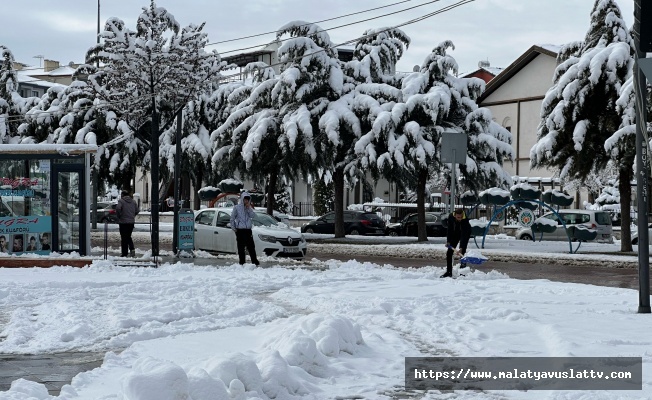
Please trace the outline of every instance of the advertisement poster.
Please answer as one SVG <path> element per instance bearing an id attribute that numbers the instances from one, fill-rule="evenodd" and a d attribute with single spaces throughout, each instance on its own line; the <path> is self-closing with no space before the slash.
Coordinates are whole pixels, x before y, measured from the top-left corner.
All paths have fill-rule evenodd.
<path id="1" fill-rule="evenodd" d="M 188 251 L 192 252 L 194 245 L 194 214 L 192 210 L 183 209 L 179 211 L 179 221 L 178 225 L 179 229 L 178 236 L 178 250 L 183 251 Z"/>
<path id="2" fill-rule="evenodd" d="M 21 254 L 28 253 L 46 255 L 51 253 L 51 234 L 52 217 L 48 216 L 22 216 L 20 217 L 4 217 L 0 218 L 0 253 L 15 254 Z"/>

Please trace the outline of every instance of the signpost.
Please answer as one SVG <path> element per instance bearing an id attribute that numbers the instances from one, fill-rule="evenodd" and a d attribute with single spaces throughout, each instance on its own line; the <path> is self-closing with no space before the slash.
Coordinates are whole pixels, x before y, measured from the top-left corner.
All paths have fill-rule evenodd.
<path id="1" fill-rule="evenodd" d="M 455 208 L 455 195 L 457 179 L 456 176 L 456 164 L 466 165 L 467 147 L 467 134 L 453 131 L 444 131 L 442 134 L 442 147 L 441 151 L 442 163 L 451 163 L 451 179 L 450 212 L 452 213 Z"/>

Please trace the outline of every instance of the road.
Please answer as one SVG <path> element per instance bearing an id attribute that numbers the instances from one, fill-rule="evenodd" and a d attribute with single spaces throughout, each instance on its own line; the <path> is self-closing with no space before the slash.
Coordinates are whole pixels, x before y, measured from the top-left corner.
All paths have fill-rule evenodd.
<path id="1" fill-rule="evenodd" d="M 507 274 L 510 278 L 521 279 L 548 279 L 553 281 L 589 284 L 603 286 L 638 289 L 638 271 L 634 268 L 614 268 L 580 265 L 579 266 L 541 263 L 519 263 L 488 260 L 484 265 L 474 267 L 479 271 L 488 272 L 492 270 Z M 389 264 L 399 267 L 421 267 L 434 265 L 445 266 L 445 258 L 435 259 L 413 258 L 380 256 L 358 255 L 354 259 L 363 262 L 372 262 L 380 265 Z M 320 253 L 310 249 L 309 257 L 321 260 L 335 259 L 344 261 L 351 259 L 351 255 L 341 255 L 329 253 Z M 138 240 L 134 236 L 136 247 L 144 250 L 149 248 L 149 243 Z M 160 249 L 171 251 L 171 243 L 161 240 Z M 99 247 L 103 246 L 103 240 L 93 239 L 91 245 Z M 115 249 L 119 249 L 119 241 L 112 240 L 108 244 Z"/>
<path id="2" fill-rule="evenodd" d="M 495 270 L 516 279 L 546 279 L 559 282 L 565 282 L 589 284 L 603 286 L 638 289 L 638 269 L 558 265 L 557 264 L 497 262 L 489 260 L 482 265 L 473 268 L 485 272 Z M 361 255 L 354 257 L 357 261 L 375 263 L 380 265 L 389 264 L 398 267 L 421 267 L 435 265 L 445 266 L 445 258 L 437 259 L 411 258 L 381 257 Z M 334 259 L 339 260 L 350 260 L 350 256 L 327 253 L 310 252 L 310 256 L 322 260 Z"/>

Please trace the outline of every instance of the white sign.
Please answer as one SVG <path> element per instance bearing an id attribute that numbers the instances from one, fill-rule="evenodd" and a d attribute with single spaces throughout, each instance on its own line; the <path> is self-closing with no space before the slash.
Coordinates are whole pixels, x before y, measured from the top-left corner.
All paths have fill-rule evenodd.
<path id="1" fill-rule="evenodd" d="M 39 163 L 39 168 L 40 172 L 50 172 L 50 160 L 40 160 Z"/>
<path id="2" fill-rule="evenodd" d="M 526 227 L 530 227 L 533 225 L 535 218 L 534 212 L 531 210 L 527 209 L 523 209 L 519 212 L 518 217 L 518 221 L 519 225 Z"/>

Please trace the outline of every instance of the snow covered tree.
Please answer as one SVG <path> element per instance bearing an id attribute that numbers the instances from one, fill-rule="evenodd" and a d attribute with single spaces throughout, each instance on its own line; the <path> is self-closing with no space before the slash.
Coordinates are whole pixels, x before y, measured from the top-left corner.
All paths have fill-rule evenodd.
<path id="1" fill-rule="evenodd" d="M 274 208 L 274 191 L 278 184 L 279 176 L 294 175 L 293 171 L 288 168 L 288 160 L 284 158 L 284 148 L 279 142 L 281 134 L 280 128 L 279 108 L 273 100 L 272 93 L 278 81 L 272 68 L 264 63 L 257 62 L 246 65 L 245 72 L 253 77 L 253 87 L 247 86 L 228 95 L 228 101 L 222 103 L 230 110 L 225 121 L 210 135 L 214 142 L 213 164 L 215 168 L 223 174 L 231 174 L 237 172 L 268 188 L 266 201 L 268 214 L 272 215 Z"/>
<path id="2" fill-rule="evenodd" d="M 278 140 L 278 145 L 282 148 L 283 159 L 287 160 L 289 168 L 299 171 L 303 176 L 311 174 L 327 181 L 334 179 L 336 202 L 335 237 L 344 237 L 343 202 L 336 199 L 343 196 L 344 176 L 333 170 L 334 161 L 332 149 L 340 144 L 339 130 L 332 125 L 326 127 L 321 119 L 329 111 L 335 125 L 341 114 L 333 109 L 346 113 L 346 107 L 342 102 L 338 105 L 334 104 L 343 95 L 344 77 L 337 52 L 328 34 L 317 25 L 299 21 L 293 21 L 280 28 L 276 37 L 290 36 L 277 51 L 282 64 L 280 77 L 272 92 L 272 98 L 279 113 L 281 135 Z"/>
<path id="3" fill-rule="evenodd" d="M 333 181 L 335 201 L 334 207 L 336 216 L 335 223 L 335 237 L 343 237 L 345 233 L 343 216 L 344 206 L 344 190 L 347 180 L 353 184 L 357 177 L 364 174 L 364 170 L 359 170 L 359 159 L 353 147 L 362 135 L 361 121 L 354 109 L 356 89 L 360 86 L 369 84 L 371 93 L 398 82 L 394 74 L 395 65 L 411 41 L 399 28 L 382 28 L 366 31 L 355 46 L 352 60 L 343 66 L 344 75 L 343 79 L 345 83 L 338 98 L 328 102 L 327 108 L 318 121 L 324 150 L 330 157 L 324 159 L 323 167 L 326 178 Z M 335 77 L 339 80 L 339 72 Z M 369 92 L 362 95 L 369 96 Z"/>
<path id="4" fill-rule="evenodd" d="M 182 29 L 173 16 L 164 8 L 158 8 L 153 0 L 149 7 L 145 7 L 138 18 L 136 31 L 129 30 L 123 21 L 117 18 L 109 18 L 101 35 L 103 42 L 88 50 L 86 64 L 102 63 L 103 67 L 89 76 L 89 81 L 97 99 L 96 106 L 104 116 L 107 125 L 116 131 L 117 136 L 106 142 L 110 174 L 115 175 L 125 171 L 127 179 L 137 165 L 150 166 L 151 123 L 155 124 L 154 130 L 159 135 L 173 122 L 177 110 L 203 94 L 212 92 L 221 76 L 219 72 L 227 66 L 215 51 L 208 53 L 204 49 L 208 42 L 207 35 L 202 32 L 204 25 L 190 25 Z"/>
<path id="5" fill-rule="evenodd" d="M 634 144 L 630 129 L 621 130 L 623 121 L 617 103 L 624 86 L 631 75 L 633 66 L 634 44 L 615 0 L 596 0 L 591 13 L 591 24 L 584 41 L 568 44 L 561 51 L 558 65 L 553 78 L 554 84 L 545 96 L 542 106 L 542 120 L 538 129 L 537 142 L 530 151 L 531 168 L 548 167 L 557 168 L 562 179 L 585 179 L 591 172 L 603 169 L 611 158 L 618 160 L 618 164 L 623 222 L 622 227 L 621 251 L 631 251 L 631 237 L 629 216 Z"/>
<path id="6" fill-rule="evenodd" d="M 13 53 L 7 48 L 0 45 L 0 53 L 2 57 L 2 63 L 0 66 L 0 144 L 11 144 L 18 143 L 20 139 L 18 128 L 22 121 L 22 114 L 19 112 L 20 108 L 20 103 L 22 99 L 17 92 L 18 85 L 17 74 L 13 66 L 14 60 Z"/>
<path id="7" fill-rule="evenodd" d="M 363 112 L 365 119 L 371 122 L 371 130 L 365 133 L 355 145 L 356 152 L 361 156 L 363 165 L 394 181 L 408 173 L 416 184 L 418 221 L 418 241 L 427 241 L 425 225 L 425 206 L 426 184 L 432 171 L 448 169 L 441 161 L 440 149 L 442 133 L 446 130 L 468 133 L 467 166 L 459 170 L 468 185 L 493 183 L 492 187 L 511 185 L 511 177 L 502 168 L 503 161 L 512 159 L 511 136 L 508 131 L 493 122 L 489 111 L 478 107 L 475 100 L 484 88 L 484 82 L 476 78 L 466 79 L 458 78 L 453 75 L 457 70 L 457 62 L 446 53 L 447 48 L 454 46 L 451 41 L 445 41 L 433 49 L 418 71 L 403 78 L 401 91 L 395 92 L 385 86 L 384 96 L 395 101 L 378 102 L 370 96 L 360 96 L 356 106 L 357 112 Z"/>
<path id="8" fill-rule="evenodd" d="M 20 125 L 19 130 L 21 137 L 21 143 L 52 143 L 54 131 L 58 128 L 62 115 L 62 111 L 59 106 L 61 93 L 67 88 L 63 86 L 53 86 L 47 90 L 45 94 L 26 113 L 24 117 L 24 122 Z"/>

